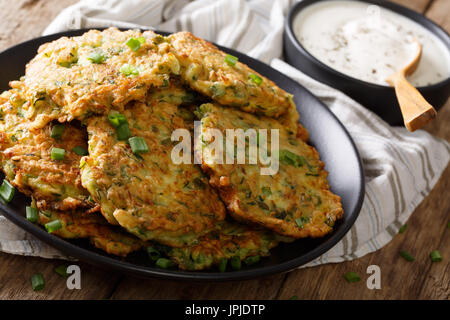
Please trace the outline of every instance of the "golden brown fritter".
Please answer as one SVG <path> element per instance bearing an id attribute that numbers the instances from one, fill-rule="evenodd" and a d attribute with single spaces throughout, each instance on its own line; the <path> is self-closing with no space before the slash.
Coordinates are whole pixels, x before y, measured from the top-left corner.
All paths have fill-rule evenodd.
<path id="1" fill-rule="evenodd" d="M 21 92 L 13 90 L 2 93 L 0 100 L 0 112 L 1 116 L 0 125 L 0 156 L 2 168 L 10 182 L 22 192 L 36 198 L 41 207 L 49 207 L 62 210 L 71 209 L 82 206 L 87 207 L 93 205 L 88 201 L 89 193 L 82 187 L 79 166 L 81 156 L 72 150 L 77 147 L 87 150 L 87 132 L 76 125 L 68 123 L 60 126 L 64 130 L 59 138 L 52 138 L 51 133 L 56 124 L 50 124 L 41 129 L 30 130 L 31 122 L 24 118 L 21 108 L 24 102 Z M 51 154 L 52 148 L 63 148 L 65 152 L 63 160 L 51 160 Z"/>
<path id="2" fill-rule="evenodd" d="M 153 87 L 166 85 L 169 74 L 179 72 L 179 65 L 177 60 L 169 50 L 168 44 L 164 42 L 164 38 L 151 31 L 141 32 L 137 30 L 130 30 L 122 32 L 115 28 L 110 28 L 103 31 L 91 30 L 78 37 L 63 37 L 55 41 L 43 44 L 39 49 L 37 55 L 28 63 L 23 81 L 10 82 L 12 86 L 24 90 L 27 100 L 31 102 L 26 105 L 27 117 L 35 120 L 36 127 L 43 126 L 52 119 L 57 119 L 61 122 L 76 119 L 82 120 L 93 114 L 107 114 L 110 109 L 122 110 L 127 103 L 134 100 L 144 101 L 148 90 Z"/>
<path id="3" fill-rule="evenodd" d="M 280 234 L 296 238 L 309 237 L 321 237 L 332 231 L 333 226 L 336 220 L 342 217 L 343 212 L 339 197 L 331 192 L 327 180 L 327 174 L 316 150 L 307 144 L 292 131 L 286 128 L 275 119 L 260 117 L 234 109 L 211 104 L 203 104 L 196 113 L 201 117 L 202 131 L 198 138 L 198 146 L 197 153 L 203 151 L 202 167 L 211 177 L 210 184 L 217 188 L 230 213 L 237 219 L 252 222 L 271 229 Z M 277 173 L 272 175 L 261 175 L 261 168 L 265 167 L 259 160 L 257 164 L 249 164 L 248 153 L 244 164 L 229 164 L 220 164 L 212 152 L 214 145 L 212 136 L 208 129 L 219 129 L 226 137 L 225 130 L 238 128 L 246 129 L 279 129 L 279 169 Z M 271 149 L 270 132 L 268 138 L 269 145 L 267 150 Z"/>
<path id="4" fill-rule="evenodd" d="M 62 238 L 69 239 L 88 238 L 94 246 L 110 254 L 125 257 L 130 253 L 139 250 L 145 246 L 144 242 L 133 236 L 125 233 L 121 230 L 108 224 L 106 220 L 98 213 L 90 213 L 79 210 L 75 211 L 66 211 L 46 210 L 44 211 L 39 211 L 38 220 L 39 224 L 44 225 L 52 221 L 59 220 L 62 227 L 52 233 Z"/>
<path id="5" fill-rule="evenodd" d="M 270 80 L 240 62 L 233 63 L 226 54 L 210 43 L 187 32 L 179 32 L 169 36 L 168 40 L 173 48 L 172 52 L 178 60 L 181 67 L 181 77 L 192 89 L 198 91 L 223 105 L 237 107 L 246 112 L 259 113 L 271 117 L 277 117 L 285 113 L 292 104 L 292 96 L 277 86 Z"/>
<path id="6" fill-rule="evenodd" d="M 223 260 L 236 259 L 240 261 L 246 261 L 247 258 L 253 257 L 252 262 L 255 263 L 262 257 L 270 255 L 269 250 L 277 245 L 282 240 L 289 241 L 289 239 L 280 237 L 269 231 L 256 229 L 234 222 L 223 221 L 217 225 L 215 230 L 200 238 L 197 244 L 180 248 L 173 248 L 168 253 L 171 259 L 177 264 L 180 269 L 187 270 L 200 270 L 207 269 L 220 264 Z"/>
<path id="7" fill-rule="evenodd" d="M 134 154 L 128 143 L 117 139 L 116 130 L 109 122 L 107 117 L 92 117 L 88 119 L 89 147 L 90 156 L 84 159 L 82 167 L 82 182 L 84 187 L 88 189 L 93 199 L 100 204 L 103 215 L 111 223 L 119 224 L 130 232 L 144 240 L 154 240 L 170 246 L 181 246 L 191 243 L 214 227 L 217 222 L 225 218 L 225 210 L 215 191 L 208 185 L 208 181 L 198 166 L 191 164 L 174 164 L 171 159 L 172 142 L 171 135 L 176 128 L 186 128 L 183 118 L 178 115 L 178 108 L 172 104 L 156 101 L 152 104 L 137 103 L 124 111 L 132 136 L 143 137 L 149 149 L 147 153 Z"/>

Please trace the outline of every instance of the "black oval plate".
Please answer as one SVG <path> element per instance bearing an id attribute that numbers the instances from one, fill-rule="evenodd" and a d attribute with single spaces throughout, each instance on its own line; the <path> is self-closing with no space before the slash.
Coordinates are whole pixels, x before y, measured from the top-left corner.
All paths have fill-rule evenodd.
<path id="1" fill-rule="evenodd" d="M 140 276 L 182 280 L 197 280 L 218 281 L 248 279 L 292 270 L 318 257 L 330 249 L 347 233 L 359 214 L 364 196 L 364 175 L 359 155 L 352 139 L 344 127 L 325 105 L 302 86 L 265 64 L 233 50 L 219 47 L 224 51 L 238 57 L 244 63 L 275 82 L 280 87 L 293 94 L 303 124 L 310 132 L 310 143 L 316 147 L 329 172 L 329 181 L 332 191 L 341 197 L 344 210 L 344 218 L 336 224 L 334 232 L 326 237 L 318 239 L 301 239 L 289 244 L 283 244 L 273 249 L 270 257 L 262 259 L 257 265 L 239 270 L 222 273 L 211 271 L 188 272 L 177 270 L 165 270 L 151 266 L 144 252 L 134 253 L 124 259 L 109 255 L 96 249 L 85 240 L 68 241 L 47 233 L 44 229 L 26 220 L 25 215 L 25 207 L 30 200 L 22 194 L 17 193 L 12 202 L 7 205 L 0 204 L 1 212 L 11 221 L 43 241 L 67 254 L 94 265 L 105 267 Z M 2 71 L 0 82 L 0 90 L 8 90 L 8 81 L 20 78 L 24 73 L 26 63 L 34 57 L 40 44 L 65 36 L 77 36 L 88 30 L 75 30 L 34 39 L 15 46 L 0 53 L 0 67 Z"/>

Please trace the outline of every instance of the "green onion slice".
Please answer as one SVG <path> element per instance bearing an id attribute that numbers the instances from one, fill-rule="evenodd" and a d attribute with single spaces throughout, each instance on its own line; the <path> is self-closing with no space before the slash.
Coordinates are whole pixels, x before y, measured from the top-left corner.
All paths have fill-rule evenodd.
<path id="1" fill-rule="evenodd" d="M 64 160 L 65 150 L 60 148 L 55 148 L 55 147 L 51 149 L 51 159 L 54 160 Z"/>
<path id="2" fill-rule="evenodd" d="M 44 289 L 45 284 L 43 276 L 41 273 L 37 273 L 37 274 L 32 275 L 31 280 L 32 287 L 34 291 L 39 291 L 43 289 Z"/>
<path id="3" fill-rule="evenodd" d="M 78 155 L 81 156 L 85 156 L 89 154 L 88 151 L 84 148 L 80 146 L 77 146 L 73 148 L 72 151 L 73 152 Z"/>
<path id="4" fill-rule="evenodd" d="M 297 225 L 299 228 L 303 228 L 304 227 L 304 223 L 302 218 L 298 218 L 296 219 L 295 220 L 295 221 Z"/>
<path id="5" fill-rule="evenodd" d="M 405 232 L 407 228 L 407 224 L 405 224 L 401 226 L 398 232 L 400 234 L 404 233 Z"/>
<path id="6" fill-rule="evenodd" d="M 126 140 L 131 137 L 131 134 L 128 123 L 122 123 L 116 130 L 117 134 L 117 138 L 120 140 Z"/>
<path id="7" fill-rule="evenodd" d="M 128 139 L 130 145 L 133 153 L 145 153 L 149 151 L 149 149 L 143 137 L 133 137 Z"/>
<path id="8" fill-rule="evenodd" d="M 64 133 L 65 127 L 65 126 L 61 124 L 57 124 L 53 126 L 51 132 L 51 138 L 57 139 L 61 138 L 62 134 Z"/>
<path id="9" fill-rule="evenodd" d="M 225 63 L 226 63 L 231 66 L 235 66 L 236 62 L 237 64 L 238 58 L 234 56 L 233 55 L 227 54 L 224 59 Z"/>
<path id="10" fill-rule="evenodd" d="M 45 224 L 45 229 L 46 229 L 48 233 L 53 233 L 53 232 L 58 230 L 62 228 L 62 224 L 60 220 L 58 219 L 56 220 L 54 220 Z"/>
<path id="11" fill-rule="evenodd" d="M 100 51 L 93 51 L 95 52 L 91 52 L 87 57 L 90 61 L 96 64 L 100 64 L 104 62 L 106 59 L 106 57 L 104 53 Z"/>
<path id="12" fill-rule="evenodd" d="M 26 206 L 26 219 L 29 221 L 34 223 L 38 221 L 38 210 L 36 208 L 28 206 Z"/>
<path id="13" fill-rule="evenodd" d="M 2 184 L 0 187 L 0 195 L 3 200 L 7 202 L 9 202 L 13 199 L 15 192 L 15 188 L 5 179 L 4 179 Z"/>
<path id="14" fill-rule="evenodd" d="M 259 86 L 262 83 L 263 79 L 259 76 L 255 74 L 250 74 L 249 77 L 253 82 Z"/>
<path id="15" fill-rule="evenodd" d="M 252 256 L 248 257 L 244 260 L 245 264 L 249 266 L 257 263 L 260 261 L 260 256 L 258 255 L 254 256 Z"/>
<path id="16" fill-rule="evenodd" d="M 118 128 L 121 124 L 128 123 L 127 118 L 122 114 L 116 111 L 112 111 L 108 114 L 108 118 L 110 123 L 113 127 Z"/>
<path id="17" fill-rule="evenodd" d="M 440 262 L 442 261 L 442 257 L 439 251 L 437 250 L 435 250 L 430 253 L 430 257 L 433 263 L 434 262 Z"/>
<path id="18" fill-rule="evenodd" d="M 156 266 L 160 267 L 161 268 L 166 269 L 172 267 L 174 265 L 173 262 L 166 258 L 159 258 L 156 262 Z"/>
<path id="19" fill-rule="evenodd" d="M 355 272 L 349 272 L 344 275 L 344 276 L 346 280 L 350 283 L 357 282 L 361 280 L 360 276 Z"/>
<path id="20" fill-rule="evenodd" d="M 134 75 L 138 75 L 139 73 L 139 71 L 133 66 L 129 64 L 125 64 L 120 68 L 120 72 L 126 76 Z"/>
<path id="21" fill-rule="evenodd" d="M 414 257 L 409 253 L 406 251 L 400 251 L 400 255 L 406 260 L 410 262 L 414 261 Z"/>
<path id="22" fill-rule="evenodd" d="M 161 258 L 161 254 L 158 250 L 151 246 L 150 246 L 148 247 L 147 248 L 147 253 L 149 257 L 152 261 L 156 261 L 160 259 Z"/>
<path id="23" fill-rule="evenodd" d="M 230 263 L 233 270 L 237 270 L 241 269 L 241 261 L 239 256 L 233 256 L 231 259 Z"/>
<path id="24" fill-rule="evenodd" d="M 56 273 L 62 277 L 66 278 L 67 277 L 70 275 L 67 273 L 67 265 L 60 265 L 58 266 L 54 269 L 55 273 Z"/>
<path id="25" fill-rule="evenodd" d="M 226 258 L 221 258 L 219 262 L 218 268 L 219 270 L 219 272 L 225 272 L 226 270 L 227 265 L 228 261 Z"/>
<path id="26" fill-rule="evenodd" d="M 142 40 L 141 40 L 134 38 L 129 38 L 125 43 L 131 50 L 135 52 L 139 50 L 141 46 L 142 42 L 143 44 Z M 145 38 L 144 41 L 145 43 Z"/>

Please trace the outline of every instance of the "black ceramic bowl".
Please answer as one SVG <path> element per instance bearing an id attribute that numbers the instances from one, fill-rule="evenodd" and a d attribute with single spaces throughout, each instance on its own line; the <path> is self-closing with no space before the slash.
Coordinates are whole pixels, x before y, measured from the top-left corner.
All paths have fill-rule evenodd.
<path id="1" fill-rule="evenodd" d="M 386 86 L 378 85 L 356 79 L 339 72 L 329 67 L 312 56 L 297 40 L 294 34 L 292 26 L 294 19 L 299 12 L 310 5 L 322 1 L 331 1 L 329 0 L 303 0 L 295 5 L 291 8 L 286 21 L 284 37 L 284 52 L 287 62 L 311 77 L 343 92 L 377 114 L 391 125 L 399 125 L 403 124 L 403 120 L 393 88 Z M 383 0 L 363 0 L 362 2 L 373 4 L 383 7 L 409 18 L 420 24 L 438 37 L 450 51 L 450 37 L 445 31 L 422 15 L 397 4 Z M 433 85 L 418 88 L 427 101 L 437 109 L 441 108 L 447 100 L 450 94 L 450 77 L 445 80 Z"/>

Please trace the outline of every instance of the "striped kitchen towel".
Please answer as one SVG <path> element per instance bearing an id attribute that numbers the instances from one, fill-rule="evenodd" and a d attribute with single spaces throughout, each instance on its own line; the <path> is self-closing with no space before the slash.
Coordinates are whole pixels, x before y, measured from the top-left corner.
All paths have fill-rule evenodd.
<path id="1" fill-rule="evenodd" d="M 362 210 L 355 224 L 344 238 L 328 252 L 306 266 L 311 266 L 354 259 L 381 248 L 392 239 L 414 210 L 434 186 L 450 160 L 450 145 L 445 141 L 436 138 L 422 130 L 412 133 L 401 127 L 391 127 L 374 114 L 340 92 L 314 80 L 282 61 L 282 37 L 284 21 L 288 9 L 295 1 L 249 0 L 200 0 L 191 2 L 184 0 L 131 0 L 127 1 L 113 0 L 90 0 L 80 2 L 66 9 L 49 25 L 43 34 L 48 34 L 70 29 L 113 26 L 129 28 L 154 28 L 170 31 L 188 30 L 200 37 L 237 50 L 268 63 L 309 89 L 331 109 L 346 127 L 352 136 L 361 154 L 366 175 L 366 192 Z M 64 258 L 64 255 L 35 239 L 0 216 L 0 247 L 2 251 L 17 254 Z"/>

